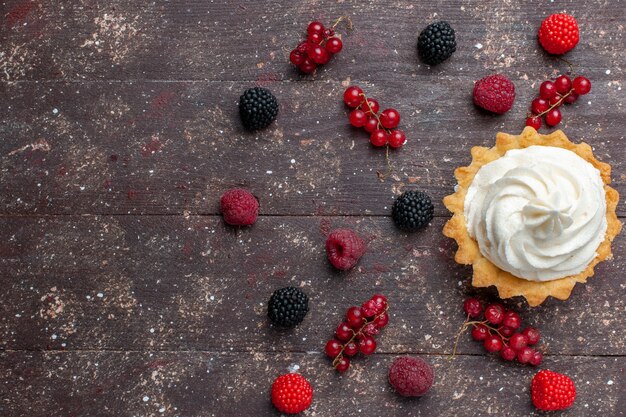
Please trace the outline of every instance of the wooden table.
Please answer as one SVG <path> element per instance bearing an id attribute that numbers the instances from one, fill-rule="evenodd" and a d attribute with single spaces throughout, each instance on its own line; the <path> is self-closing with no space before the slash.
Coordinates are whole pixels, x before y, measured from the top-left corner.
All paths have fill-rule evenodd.
<path id="1" fill-rule="evenodd" d="M 564 110 L 562 128 L 572 140 L 590 142 L 599 158 L 612 164 L 614 187 L 626 197 L 626 112 L 623 84 L 626 67 L 625 2 L 442 1 L 386 0 L 350 1 L 256 1 L 4 0 L 0 6 L 0 121 L 0 279 L 0 416 L 275 416 L 268 390 L 275 376 L 295 369 L 311 381 L 316 395 L 307 416 L 535 416 L 528 389 L 536 369 L 502 362 L 463 335 L 456 358 L 451 358 L 455 335 L 463 319 L 461 304 L 468 293 L 495 300 L 495 291 L 471 289 L 469 269 L 454 263 L 455 244 L 440 233 L 448 215 L 440 200 L 454 188 L 453 169 L 470 161 L 470 146 L 493 144 L 497 130 L 518 133 L 541 81 L 565 71 L 568 66 L 547 56 L 536 43 L 536 30 L 546 15 L 564 10 L 578 17 L 582 32 L 581 44 L 567 56 L 594 85 L 590 94 Z M 620 236 L 614 244 L 615 260 L 602 264 L 588 284 L 577 286 L 568 302 L 552 300 L 532 310 L 520 298 L 505 302 L 543 332 L 544 368 L 567 373 L 577 382 L 578 397 L 568 416 L 626 416 L 626 241 Z M 379 337 L 376 355 L 355 360 L 349 373 L 338 375 L 321 352 L 346 308 L 376 293 L 389 296 L 392 321 Z M 385 106 L 398 108 L 410 142 L 401 150 L 389 153 L 395 171 L 381 182 L 376 173 L 386 169 L 385 152 L 369 147 L 366 135 L 349 127 L 341 95 L 349 84 L 358 84 Z M 288 55 L 315 17 L 327 22 L 348 15 L 356 28 L 344 38 L 344 50 L 313 76 L 302 76 L 288 63 Z M 436 385 L 421 399 L 400 399 L 386 383 L 386 370 L 392 359 L 401 354 L 417 354 L 435 367 Z M 395 195 L 412 187 L 428 192 L 435 202 L 436 218 L 426 230 L 408 235 L 395 229 L 388 215 Z M 243 131 L 237 114 L 238 95 L 253 85 L 268 87 L 282 104 L 276 124 L 254 135 Z M 277 331 L 267 324 L 266 303 L 275 288 L 296 285 L 310 295 L 311 312 L 294 331 Z M 336 273 L 325 260 L 324 241 L 329 229 L 342 226 L 354 228 L 371 242 L 358 268 L 348 273 Z M 517 97 L 513 110 L 501 117 L 476 110 L 470 98 L 474 80 L 495 72 L 505 73 L 516 83 Z M 449 61 L 432 69 L 418 62 L 416 36 L 429 22 L 446 19 L 457 30 L 458 50 Z M 227 228 L 219 214 L 219 195 L 234 185 L 251 189 L 261 201 L 261 216 L 253 228 Z M 626 216 L 626 206 L 620 202 L 618 215 Z"/>

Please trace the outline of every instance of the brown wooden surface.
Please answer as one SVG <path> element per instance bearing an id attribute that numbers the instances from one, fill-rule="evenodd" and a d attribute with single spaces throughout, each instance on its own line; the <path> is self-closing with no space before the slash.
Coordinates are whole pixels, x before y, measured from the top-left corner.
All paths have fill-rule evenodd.
<path id="1" fill-rule="evenodd" d="M 0 416 L 277 416 L 269 401 L 269 386 L 276 375 L 296 369 L 313 383 L 316 398 L 307 416 L 435 416 L 536 415 L 527 393 L 535 369 L 503 363 L 463 335 L 456 358 L 449 359 L 462 317 L 459 306 L 469 293 L 494 301 L 495 291 L 471 289 L 468 269 L 453 262 L 455 244 L 440 233 L 448 214 L 439 200 L 454 187 L 453 168 L 468 163 L 470 146 L 492 144 L 497 131 L 520 132 L 527 108 L 541 81 L 567 68 L 549 57 L 536 45 L 535 30 L 548 14 L 566 10 L 581 22 L 582 43 L 567 56 L 594 83 L 591 94 L 565 110 L 562 128 L 571 139 L 590 143 L 601 160 L 612 164 L 615 189 L 626 196 L 624 79 L 626 14 L 623 2 L 441 1 L 376 0 L 360 1 L 182 1 L 7 0 L 0 3 L 0 275 Z M 546 368 L 569 374 L 576 382 L 579 397 L 567 416 L 626 416 L 626 296 L 626 245 L 620 236 L 614 244 L 615 260 L 602 264 L 586 286 L 578 285 L 567 302 L 552 300 L 532 310 L 519 298 L 505 303 L 521 312 L 525 323 L 542 329 Z M 347 307 L 377 292 L 385 293 L 391 301 L 391 323 L 378 338 L 379 348 L 374 357 L 357 359 L 347 375 L 338 376 L 320 351 Z M 368 147 L 366 134 L 349 128 L 340 94 L 349 83 L 358 83 L 384 107 L 397 107 L 410 143 L 390 155 L 396 171 L 381 183 L 375 172 L 385 170 L 384 152 Z M 344 50 L 313 76 L 300 76 L 288 62 L 288 51 L 300 40 L 308 22 L 317 17 L 328 23 L 341 15 L 350 15 L 356 29 L 344 38 Z M 436 383 L 429 395 L 416 401 L 398 398 L 385 381 L 387 366 L 396 355 L 418 354 L 435 365 Z M 411 235 L 396 230 L 387 215 L 394 197 L 407 187 L 425 190 L 434 198 L 436 217 L 428 229 Z M 272 291 L 286 285 L 300 286 L 311 297 L 311 312 L 297 329 L 281 333 L 268 327 L 264 306 Z M 254 135 L 241 130 L 236 105 L 240 92 L 254 84 L 269 87 L 282 103 L 277 123 Z M 369 249 L 356 270 L 339 274 L 329 266 L 323 250 L 324 234 L 338 225 L 352 227 L 369 239 Z M 495 71 L 506 73 L 517 85 L 517 103 L 508 114 L 496 117 L 477 110 L 470 101 L 473 81 Z M 460 44 L 451 60 L 433 69 L 418 62 L 414 43 L 420 29 L 437 18 L 451 22 Z M 261 215 L 255 227 L 239 230 L 225 226 L 218 214 L 218 196 L 231 186 L 246 186 L 261 200 Z M 626 216 L 626 205 L 619 203 L 618 215 Z"/>

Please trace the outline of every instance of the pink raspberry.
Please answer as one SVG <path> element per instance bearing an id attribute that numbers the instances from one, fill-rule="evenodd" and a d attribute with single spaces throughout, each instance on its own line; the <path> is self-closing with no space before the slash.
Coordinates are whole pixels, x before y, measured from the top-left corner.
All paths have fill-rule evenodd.
<path id="1" fill-rule="evenodd" d="M 350 269 L 356 265 L 360 258 L 365 253 L 366 247 L 365 242 L 353 231 L 349 229 L 336 229 L 330 233 L 326 241 L 326 250 L 328 258 L 331 264 L 338 269 L 342 270 L 346 270 Z"/>
<path id="2" fill-rule="evenodd" d="M 474 103 L 478 106 L 486 110 L 499 114 L 505 113 L 511 109 L 515 98 L 515 86 L 508 78 L 500 74 L 495 74 L 483 78 L 477 81 L 474 87 L 473 94 Z"/>
<path id="3" fill-rule="evenodd" d="M 403 356 L 395 359 L 391 365 L 388 374 L 389 382 L 400 395 L 408 397 L 415 397 L 424 395 L 432 386 L 434 378 L 434 372 L 431 366 L 420 358 L 407 356 Z"/>
<path id="4" fill-rule="evenodd" d="M 258 215 L 259 204 L 256 198 L 251 193 L 246 190 L 237 188 L 226 191 L 222 196 L 220 202 L 221 210 L 225 222 L 231 225 L 240 226 L 245 226 L 254 224 Z"/>

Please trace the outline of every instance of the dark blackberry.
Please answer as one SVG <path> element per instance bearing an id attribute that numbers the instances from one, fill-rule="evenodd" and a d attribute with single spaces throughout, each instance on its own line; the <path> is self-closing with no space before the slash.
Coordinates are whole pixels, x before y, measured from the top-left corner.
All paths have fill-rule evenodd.
<path id="1" fill-rule="evenodd" d="M 422 192 L 410 190 L 405 192 L 397 198 L 392 207 L 392 217 L 395 224 L 400 228 L 409 231 L 415 231 L 425 226 L 433 219 L 434 211 L 434 207 L 429 196 Z"/>
<path id="2" fill-rule="evenodd" d="M 254 87 L 245 91 L 240 98 L 239 103 L 239 113 L 244 126 L 247 130 L 252 131 L 262 129 L 267 127 L 276 119 L 278 112 L 278 102 L 274 95 L 269 90 L 259 87 Z"/>
<path id="3" fill-rule="evenodd" d="M 297 288 L 293 287 L 285 287 L 274 292 L 268 303 L 268 318 L 276 325 L 282 327 L 293 327 L 301 323 L 305 317 L 308 311 L 308 296 L 303 292 Z"/>
<path id="4" fill-rule="evenodd" d="M 429 65 L 436 65 L 448 59 L 456 50 L 455 33 L 452 27 L 446 21 L 438 21 L 427 26 L 420 34 L 418 38 L 418 52 L 420 57 L 423 62 Z"/>

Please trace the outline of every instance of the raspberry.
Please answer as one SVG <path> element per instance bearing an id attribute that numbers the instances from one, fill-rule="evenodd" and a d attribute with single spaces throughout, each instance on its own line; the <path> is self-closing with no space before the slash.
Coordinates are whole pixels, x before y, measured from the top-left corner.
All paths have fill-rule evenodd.
<path id="1" fill-rule="evenodd" d="M 337 229 L 330 233 L 326 241 L 326 250 L 328 258 L 331 264 L 338 269 L 342 270 L 346 270 L 350 269 L 356 265 L 360 258 L 364 254 L 366 247 L 365 242 L 353 231 L 349 229 Z"/>
<path id="2" fill-rule="evenodd" d="M 505 113 L 511 109 L 515 98 L 515 86 L 508 78 L 500 74 L 495 74 L 483 78 L 477 81 L 474 87 L 473 94 L 474 103 L 478 106 L 486 110 L 499 114 Z"/>
<path id="3" fill-rule="evenodd" d="M 310 405 L 312 401 L 313 391 L 309 382 L 299 374 L 292 373 L 279 376 L 272 385 L 271 394 L 271 399 L 273 404 L 280 412 L 288 414 L 297 414 L 307 409 Z"/>
<path id="4" fill-rule="evenodd" d="M 558 55 L 564 54 L 574 48 L 577 44 L 579 40 L 579 29 L 576 19 L 572 16 L 565 14 L 553 14 L 543 21 L 538 33 L 538 38 L 541 45 L 548 53 Z"/>
<path id="5" fill-rule="evenodd" d="M 221 210 L 225 222 L 231 225 L 240 226 L 245 226 L 254 224 L 258 215 L 259 204 L 256 198 L 249 192 L 243 189 L 232 189 L 225 192 L 222 196 L 220 202 Z"/>
<path id="6" fill-rule="evenodd" d="M 541 370 L 536 374 L 531 383 L 531 395 L 533 404 L 540 410 L 545 411 L 562 410 L 570 407 L 576 399 L 576 389 L 573 381 L 565 375 L 547 370 Z"/>
<path id="7" fill-rule="evenodd" d="M 434 373 L 432 367 L 427 363 L 421 359 L 416 357 L 403 356 L 395 359 L 391 365 L 388 372 L 388 378 L 390 383 L 399 395 L 410 397 L 415 397 L 424 395 L 432 386 L 434 378 Z"/>

